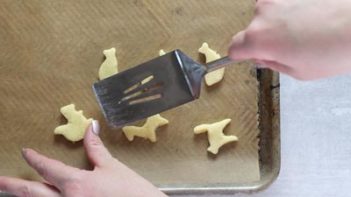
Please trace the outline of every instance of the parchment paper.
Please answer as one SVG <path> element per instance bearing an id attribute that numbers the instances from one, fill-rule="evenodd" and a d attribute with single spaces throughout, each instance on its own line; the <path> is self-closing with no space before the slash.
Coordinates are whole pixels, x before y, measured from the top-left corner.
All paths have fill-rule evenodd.
<path id="1" fill-rule="evenodd" d="M 241 30 L 248 24 L 252 15 L 254 0 L 178 0 L 174 1 L 158 0 L 124 0 L 112 1 L 102 0 L 82 1 L 2 0 L 0 8 L 0 147 L 0 174 L 34 179 L 38 179 L 36 173 L 26 165 L 20 154 L 21 147 L 30 147 L 48 156 L 62 161 L 69 165 L 84 168 L 91 168 L 85 155 L 82 142 L 74 143 L 68 142 L 61 136 L 53 136 L 53 129 L 66 121 L 59 113 L 59 107 L 72 103 L 88 117 L 98 119 L 102 125 L 102 139 L 114 156 L 160 187 L 189 185 L 194 186 L 221 185 L 250 182 L 259 180 L 257 109 L 257 81 L 255 75 L 255 69 L 247 64 L 234 65 L 226 69 L 225 78 L 221 83 L 210 88 L 202 87 L 201 99 L 161 114 L 171 122 L 168 126 L 159 129 L 157 133 L 158 142 L 154 144 L 138 138 L 133 142 L 128 142 L 121 132 L 109 129 L 105 123 L 90 86 L 97 80 L 98 69 L 103 60 L 102 50 L 112 47 L 116 47 L 120 71 L 124 70 L 157 56 L 160 48 L 168 51 L 179 48 L 197 60 L 204 61 L 197 51 L 204 40 L 223 56 L 227 54 L 227 49 L 232 35 Z M 193 135 L 193 128 L 199 124 L 218 121 L 229 117 L 233 120 L 225 130 L 225 134 L 233 134 L 239 137 L 239 142 L 228 145 L 222 148 L 217 156 L 207 153 L 207 134 Z"/>

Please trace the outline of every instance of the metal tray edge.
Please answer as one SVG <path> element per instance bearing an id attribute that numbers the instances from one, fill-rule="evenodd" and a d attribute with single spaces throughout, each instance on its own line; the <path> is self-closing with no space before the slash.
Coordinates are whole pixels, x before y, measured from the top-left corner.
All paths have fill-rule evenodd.
<path id="1" fill-rule="evenodd" d="M 280 88 L 279 73 L 264 69 L 258 69 L 256 73 L 259 84 L 259 115 L 260 141 L 259 146 L 260 144 L 260 166 L 261 180 L 259 181 L 248 183 L 238 184 L 234 186 L 224 187 L 198 187 L 194 188 L 184 187 L 179 187 L 175 188 L 165 187 L 159 189 L 169 195 L 197 195 L 220 194 L 251 193 L 255 193 L 266 189 L 276 180 L 280 172 L 280 94 Z"/>

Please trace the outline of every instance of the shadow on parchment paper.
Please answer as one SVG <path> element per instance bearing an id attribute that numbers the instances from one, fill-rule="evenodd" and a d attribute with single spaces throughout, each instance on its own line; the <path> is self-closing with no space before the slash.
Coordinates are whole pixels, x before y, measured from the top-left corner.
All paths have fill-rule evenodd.
<path id="1" fill-rule="evenodd" d="M 198 61 L 200 63 L 205 64 L 206 62 L 206 56 L 204 54 L 200 53 L 199 52 Z"/>
<path id="2" fill-rule="evenodd" d="M 62 125 L 67 123 L 67 120 L 61 113 L 56 119 L 59 124 L 57 125 Z"/>
<path id="3" fill-rule="evenodd" d="M 85 153 L 84 162 L 84 167 L 83 165 L 82 169 L 89 170 L 94 170 L 94 167 L 91 163 L 86 154 Z"/>
<path id="4" fill-rule="evenodd" d="M 208 145 L 208 139 L 207 132 L 203 132 L 205 133 L 195 134 L 193 135 L 193 139 L 196 144 L 204 144 L 202 143 L 207 142 L 206 144 Z"/>

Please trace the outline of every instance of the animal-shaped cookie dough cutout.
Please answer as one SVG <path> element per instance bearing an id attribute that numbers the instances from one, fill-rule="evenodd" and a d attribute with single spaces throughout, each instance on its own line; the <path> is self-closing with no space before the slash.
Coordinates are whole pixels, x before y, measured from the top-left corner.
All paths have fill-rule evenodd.
<path id="1" fill-rule="evenodd" d="M 156 135 L 156 131 L 158 127 L 168 124 L 169 122 L 168 120 L 162 117 L 158 114 L 147 118 L 147 119 L 145 123 L 142 127 L 134 126 L 126 126 L 122 128 L 123 132 L 129 141 L 133 141 L 135 136 L 147 139 L 151 141 L 152 142 L 156 142 L 157 140 Z"/>
<path id="2" fill-rule="evenodd" d="M 231 122 L 231 119 L 225 119 L 223 120 L 215 123 L 209 124 L 203 124 L 195 127 L 194 130 L 194 134 L 198 134 L 206 132 L 208 133 L 208 140 L 210 145 L 207 150 L 213 154 L 217 154 L 219 149 L 219 148 L 228 143 L 238 141 L 238 139 L 236 136 L 232 135 L 226 136 L 228 135 L 224 135 L 223 130 L 226 126 L 228 124 Z"/>
<path id="3" fill-rule="evenodd" d="M 159 52 L 159 56 L 165 55 L 166 53 L 162 48 Z"/>
<path id="4" fill-rule="evenodd" d="M 98 76 L 99 74 L 99 79 L 102 80 L 118 73 L 118 62 L 115 54 L 116 50 L 115 48 L 111 48 L 111 49 L 104 50 L 103 53 L 104 54 L 106 58 L 102 64 L 101 65 L 99 69 Z"/>
<path id="5" fill-rule="evenodd" d="M 78 111 L 75 109 L 75 105 L 74 104 L 70 104 L 61 108 L 60 111 L 62 114 L 67 120 L 67 124 L 56 127 L 54 131 L 54 134 L 62 135 L 68 140 L 74 142 L 82 140 L 84 137 L 85 132 L 87 128 L 91 123 L 93 119 L 88 119 L 83 115 L 83 111 L 82 110 Z"/>
<path id="6" fill-rule="evenodd" d="M 216 70 L 205 75 L 205 82 L 207 86 L 211 86 L 219 82 L 223 79 L 225 70 L 225 68 L 221 68 L 221 69 Z M 204 54 L 206 58 L 206 63 L 208 63 L 218 59 L 221 57 L 218 53 L 210 48 L 209 47 L 209 46 L 206 42 L 202 44 L 198 51 L 202 54 Z"/>

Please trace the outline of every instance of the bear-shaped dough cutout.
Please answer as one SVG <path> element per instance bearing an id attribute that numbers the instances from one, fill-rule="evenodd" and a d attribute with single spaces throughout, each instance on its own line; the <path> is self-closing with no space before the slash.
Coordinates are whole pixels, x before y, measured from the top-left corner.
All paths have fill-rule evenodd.
<path id="1" fill-rule="evenodd" d="M 102 64 L 101 65 L 98 72 L 99 78 L 101 80 L 102 80 L 118 73 L 118 63 L 116 55 L 116 50 L 115 48 L 111 48 L 111 49 L 104 50 L 103 53 L 104 54 L 106 58 Z"/>

